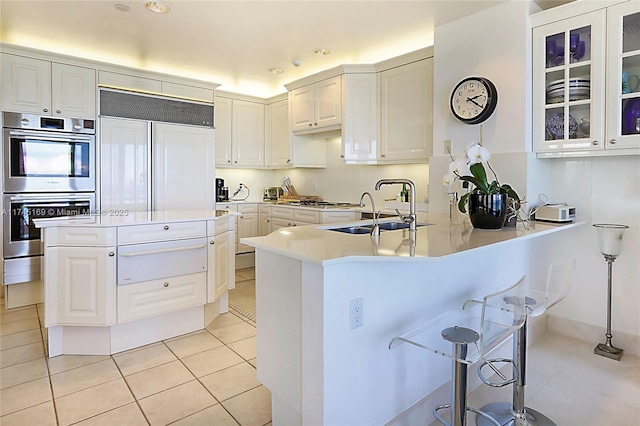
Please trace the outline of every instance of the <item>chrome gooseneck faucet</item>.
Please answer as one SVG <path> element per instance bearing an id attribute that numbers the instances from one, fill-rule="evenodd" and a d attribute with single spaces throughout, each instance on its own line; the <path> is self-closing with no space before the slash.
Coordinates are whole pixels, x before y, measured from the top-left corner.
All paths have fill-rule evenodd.
<path id="1" fill-rule="evenodd" d="M 379 219 L 380 211 L 376 212 L 375 205 L 372 195 L 368 192 L 364 192 L 361 196 L 359 204 L 359 207 L 364 207 L 363 201 L 365 196 L 368 196 L 371 202 L 372 209 L 373 223 L 370 234 L 373 236 L 379 236 L 380 231 L 379 226 Z"/>
<path id="2" fill-rule="evenodd" d="M 409 223 L 411 231 L 415 231 L 417 222 L 416 209 L 416 189 L 414 184 L 411 180 L 400 178 L 397 179 L 382 179 L 377 182 L 375 186 L 375 190 L 379 190 L 382 185 L 395 184 L 404 184 L 409 185 L 410 191 L 410 215 L 402 215 L 398 209 L 396 209 L 396 212 L 403 223 Z"/>

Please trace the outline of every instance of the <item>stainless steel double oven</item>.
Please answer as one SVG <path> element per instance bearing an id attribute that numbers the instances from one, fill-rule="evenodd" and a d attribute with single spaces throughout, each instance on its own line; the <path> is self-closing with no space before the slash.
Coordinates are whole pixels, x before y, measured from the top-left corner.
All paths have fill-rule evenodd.
<path id="1" fill-rule="evenodd" d="M 4 271 L 3 284 L 7 285 L 40 280 L 43 250 L 40 230 L 34 226 L 34 219 L 46 218 L 83 217 L 90 218 L 95 209 L 96 162 L 95 121 L 91 120 L 51 117 L 3 112 L 3 239 Z"/>

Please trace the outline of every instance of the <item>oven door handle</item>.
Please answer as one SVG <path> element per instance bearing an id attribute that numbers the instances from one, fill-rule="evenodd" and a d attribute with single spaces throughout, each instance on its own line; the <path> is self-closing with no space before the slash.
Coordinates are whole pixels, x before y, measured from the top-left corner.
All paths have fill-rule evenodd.
<path id="1" fill-rule="evenodd" d="M 95 136 L 91 135 L 81 135 L 64 133 L 64 134 L 53 132 L 38 132 L 23 130 L 9 130 L 9 136 L 25 137 L 38 138 L 56 141 L 67 141 L 78 142 L 91 142 Z"/>
<path id="2" fill-rule="evenodd" d="M 49 203 L 57 203 L 72 202 L 90 204 L 92 199 L 86 195 L 78 194 L 66 194 L 63 196 L 57 197 L 52 194 L 12 194 L 7 197 L 10 194 L 5 194 L 5 202 L 14 202 L 35 203 L 33 202 L 42 203 L 44 202 Z"/>
<path id="3" fill-rule="evenodd" d="M 197 245 L 188 246 L 182 247 L 172 248 L 152 250 L 134 252 L 130 253 L 124 253 L 120 254 L 120 257 L 131 257 L 149 255 L 164 253 L 183 251 L 192 250 L 202 249 L 202 248 L 206 247 L 206 244 L 199 244 Z"/>

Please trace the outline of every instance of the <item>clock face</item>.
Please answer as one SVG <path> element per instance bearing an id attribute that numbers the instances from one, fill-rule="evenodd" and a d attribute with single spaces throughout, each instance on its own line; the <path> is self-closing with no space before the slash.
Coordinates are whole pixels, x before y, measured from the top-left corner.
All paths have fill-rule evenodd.
<path id="1" fill-rule="evenodd" d="M 480 77 L 469 77 L 457 84 L 452 93 L 450 103 L 451 111 L 456 118 L 467 124 L 475 124 L 483 122 L 491 116 L 497 105 L 497 91 L 492 82 L 487 79 Z"/>

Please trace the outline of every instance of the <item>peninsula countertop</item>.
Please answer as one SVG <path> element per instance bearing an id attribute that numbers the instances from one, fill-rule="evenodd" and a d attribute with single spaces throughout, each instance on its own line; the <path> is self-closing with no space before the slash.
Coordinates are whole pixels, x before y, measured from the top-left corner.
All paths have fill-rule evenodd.
<path id="1" fill-rule="evenodd" d="M 505 227 L 500 230 L 486 230 L 474 229 L 468 221 L 459 225 L 451 224 L 447 215 L 420 213 L 418 217 L 418 226 L 413 237 L 408 229 L 381 231 L 379 237 L 375 238 L 367 234 L 351 234 L 332 231 L 331 228 L 371 224 L 371 220 L 337 224 L 313 225 L 281 228 L 264 237 L 243 238 L 241 242 L 251 246 L 287 256 L 291 258 L 322 265 L 329 263 L 358 260 L 365 261 L 402 261 L 435 262 L 442 261 L 472 250 L 480 250 L 488 245 L 507 244 L 513 241 L 537 237 L 581 226 L 583 222 L 559 224 L 533 221 L 526 223 L 519 223 L 514 227 Z M 380 224 L 398 219 L 381 219 Z"/>

